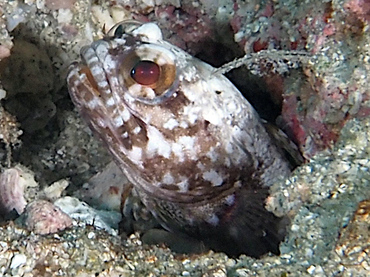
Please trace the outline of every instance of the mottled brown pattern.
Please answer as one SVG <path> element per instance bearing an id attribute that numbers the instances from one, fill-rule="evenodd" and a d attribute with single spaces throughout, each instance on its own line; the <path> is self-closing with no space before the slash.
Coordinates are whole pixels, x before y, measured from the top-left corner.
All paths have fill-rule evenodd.
<path id="1" fill-rule="evenodd" d="M 171 103 L 170 101 L 162 103 L 159 106 L 164 109 L 167 109 L 176 116 L 179 115 L 179 111 L 181 111 L 183 106 L 190 104 L 190 101 L 189 101 L 181 90 L 181 88 L 179 88 L 176 92 L 176 96 L 173 96 Z"/>
<path id="2" fill-rule="evenodd" d="M 151 23 L 139 25 L 127 32 L 130 26 L 130 21 L 117 28 L 116 36 L 107 37 L 82 50 L 82 62 L 71 66 L 68 83 L 72 99 L 80 111 L 106 145 L 113 157 L 131 182 L 142 201 L 164 227 L 172 231 L 185 232 L 202 240 L 213 249 L 225 251 L 231 255 L 246 254 L 257 256 L 270 251 L 278 254 L 278 243 L 282 238 L 280 220 L 264 208 L 269 186 L 280 176 L 286 176 L 290 173 L 288 163 L 275 147 L 254 110 L 235 87 L 222 75 L 213 73 L 214 68 L 190 56 L 180 49 L 164 41 L 157 26 Z M 131 69 L 137 62 L 137 57 L 157 63 L 161 68 L 175 68 L 176 76 L 162 69 L 160 78 L 175 80 L 166 83 L 168 88 L 159 95 L 151 89 L 161 85 L 156 83 L 143 85 L 134 82 L 130 75 Z M 81 71 L 85 63 L 91 72 Z"/>

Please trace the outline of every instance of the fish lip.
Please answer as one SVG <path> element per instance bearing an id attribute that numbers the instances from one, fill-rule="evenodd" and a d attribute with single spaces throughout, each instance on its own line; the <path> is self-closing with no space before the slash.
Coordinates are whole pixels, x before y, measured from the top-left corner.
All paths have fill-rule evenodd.
<path id="1" fill-rule="evenodd" d="M 99 89 L 95 79 L 91 72 L 90 67 L 85 64 L 82 64 L 81 63 L 79 72 L 84 72 L 88 81 L 94 90 L 92 90 L 96 93 L 94 94 L 99 97 L 100 95 Z"/>
<path id="2" fill-rule="evenodd" d="M 69 93 L 71 98 L 75 105 L 82 106 L 82 101 L 84 101 L 79 93 L 78 93 L 75 82 L 78 80 L 78 84 L 84 84 L 88 83 L 91 88 L 90 90 L 96 97 L 100 97 L 100 93 L 96 82 L 89 67 L 87 66 L 85 62 L 80 62 L 74 61 L 69 67 L 67 75 L 67 82 L 69 89 Z M 82 74 L 86 76 L 87 80 L 82 80 L 81 78 Z"/>

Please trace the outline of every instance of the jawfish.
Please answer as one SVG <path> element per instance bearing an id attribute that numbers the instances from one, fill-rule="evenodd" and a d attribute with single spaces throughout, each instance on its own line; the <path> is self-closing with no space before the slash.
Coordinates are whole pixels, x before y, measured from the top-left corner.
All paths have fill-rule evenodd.
<path id="1" fill-rule="evenodd" d="M 81 61 L 71 64 L 67 79 L 68 87 L 73 102 L 94 133 L 102 140 L 117 164 L 128 178 L 145 206 L 165 229 L 186 234 L 202 241 L 213 250 L 222 251 L 234 256 L 244 253 L 256 257 L 268 252 L 279 254 L 278 245 L 283 236 L 282 220 L 265 209 L 265 202 L 270 186 L 278 177 L 290 175 L 289 163 L 267 133 L 256 111 L 228 79 L 213 68 L 163 39 L 161 31 L 156 24 L 129 21 L 118 24 L 103 38 L 81 49 Z"/>

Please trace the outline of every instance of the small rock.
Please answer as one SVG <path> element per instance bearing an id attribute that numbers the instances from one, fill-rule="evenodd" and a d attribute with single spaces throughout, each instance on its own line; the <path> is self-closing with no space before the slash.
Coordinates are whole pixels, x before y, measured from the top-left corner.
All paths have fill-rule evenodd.
<path id="1" fill-rule="evenodd" d="M 14 255 L 11 262 L 10 267 L 12 269 L 18 268 L 18 267 L 23 265 L 26 264 L 27 258 L 24 254 L 17 254 L 15 255 Z"/>
<path id="2" fill-rule="evenodd" d="M 25 216 L 25 222 L 27 229 L 35 233 L 44 235 L 58 232 L 72 226 L 72 219 L 58 207 L 51 203 L 47 201 L 43 200 L 37 200 L 28 205 L 26 209 Z"/>

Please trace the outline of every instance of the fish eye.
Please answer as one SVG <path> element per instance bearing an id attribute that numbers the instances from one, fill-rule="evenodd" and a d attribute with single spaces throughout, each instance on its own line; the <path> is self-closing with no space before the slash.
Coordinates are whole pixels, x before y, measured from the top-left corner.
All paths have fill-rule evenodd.
<path id="1" fill-rule="evenodd" d="M 143 61 L 140 61 L 132 68 L 131 73 L 131 77 L 139 84 L 149 86 L 154 84 L 159 81 L 160 73 L 160 67 L 154 62 L 146 60 L 141 60 Z"/>
<path id="2" fill-rule="evenodd" d="M 177 85 L 177 74 L 174 54 L 170 51 L 162 46 L 151 44 L 143 44 L 126 55 L 121 64 L 119 74 L 123 85 L 129 94 L 137 100 L 149 104 L 156 104 L 161 102 L 168 98 L 176 91 Z"/>

